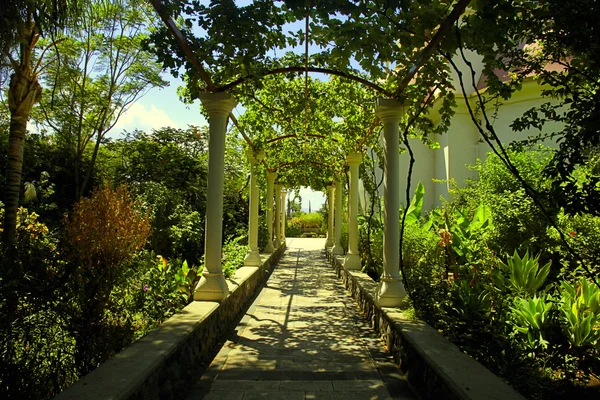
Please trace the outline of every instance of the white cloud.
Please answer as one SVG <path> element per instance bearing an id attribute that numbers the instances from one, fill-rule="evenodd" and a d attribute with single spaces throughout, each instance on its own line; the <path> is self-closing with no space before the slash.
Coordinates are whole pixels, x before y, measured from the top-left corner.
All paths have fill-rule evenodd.
<path id="1" fill-rule="evenodd" d="M 147 131 L 160 128 L 167 127 L 181 128 L 181 126 L 177 123 L 162 109 L 157 108 L 154 104 L 149 105 L 148 109 L 145 105 L 135 102 L 130 105 L 127 111 L 122 114 L 117 123 L 110 132 L 108 136 L 113 137 L 121 136 L 124 130 L 126 130 L 130 132 L 136 129 Z"/>

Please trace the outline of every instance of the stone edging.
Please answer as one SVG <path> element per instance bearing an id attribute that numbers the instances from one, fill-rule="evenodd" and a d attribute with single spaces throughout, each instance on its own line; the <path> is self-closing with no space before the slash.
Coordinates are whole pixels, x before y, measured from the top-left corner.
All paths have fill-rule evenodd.
<path id="1" fill-rule="evenodd" d="M 349 271 L 344 268 L 341 257 L 335 257 L 326 249 L 327 257 L 337 274 L 342 280 L 346 288 L 357 302 L 364 315 L 383 339 L 388 350 L 407 377 L 414 390 L 424 399 L 470 399 L 474 400 L 495 399 L 525 400 L 523 396 L 482 365 L 463 352 L 429 325 L 421 321 L 412 321 L 405 318 L 399 309 L 376 306 L 374 299 L 376 284 L 368 275 L 357 271 Z"/>
<path id="2" fill-rule="evenodd" d="M 174 399 L 187 388 L 195 370 L 210 357 L 212 349 L 222 337 L 224 332 L 245 308 L 256 292 L 265 282 L 285 250 L 285 243 L 266 259 L 261 267 L 241 267 L 228 282 L 230 294 L 222 303 L 206 301 L 195 301 L 190 304 L 149 333 L 82 378 L 55 398 L 59 400 L 76 399 L 94 400 L 99 399 Z"/>

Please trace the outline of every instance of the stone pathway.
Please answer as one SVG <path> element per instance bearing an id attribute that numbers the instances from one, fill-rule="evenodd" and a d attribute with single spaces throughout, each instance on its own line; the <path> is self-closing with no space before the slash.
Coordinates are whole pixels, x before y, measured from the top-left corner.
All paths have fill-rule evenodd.
<path id="1" fill-rule="evenodd" d="M 325 399 L 330 400 L 411 399 L 415 398 L 398 368 L 384 351 L 383 344 L 360 315 L 353 299 L 347 294 L 325 259 L 323 253 L 324 239 L 309 239 L 287 238 L 288 248 L 268 282 L 206 371 L 187 399 L 208 400 L 223 399 L 232 400 L 273 399 Z"/>

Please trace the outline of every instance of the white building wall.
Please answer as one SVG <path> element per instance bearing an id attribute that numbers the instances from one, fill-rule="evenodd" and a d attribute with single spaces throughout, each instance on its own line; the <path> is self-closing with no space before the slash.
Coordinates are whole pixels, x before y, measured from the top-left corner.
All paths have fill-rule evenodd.
<path id="1" fill-rule="evenodd" d="M 409 139 L 415 156 L 415 161 L 411 186 L 411 198 L 419 181 L 423 183 L 425 190 L 424 209 L 429 210 L 441 204 L 440 196 L 451 201 L 452 180 L 459 187 L 463 186 L 470 180 L 477 178 L 477 173 L 466 166 L 476 164 L 477 159 L 486 160 L 490 148 L 484 141 L 472 120 L 465 104 L 464 97 L 457 95 L 457 105 L 456 112 L 452 119 L 448 132 L 438 137 L 439 149 L 430 149 L 417 139 Z M 513 132 L 510 126 L 515 119 L 531 108 L 549 101 L 549 98 L 541 98 L 542 87 L 533 80 L 526 80 L 520 92 L 515 93 L 511 99 L 500 104 L 498 108 L 487 105 L 488 116 L 500 140 L 504 144 L 536 135 L 536 131 Z M 401 202 L 405 206 L 407 174 L 410 156 L 404 152 L 400 158 L 400 190 Z M 474 111 L 476 109 L 477 95 L 473 93 L 469 96 Z M 368 195 L 361 195 L 361 205 L 366 208 L 369 203 Z M 560 126 L 548 124 L 544 131 L 558 131 Z M 554 146 L 553 141 L 545 141 L 545 146 Z M 383 187 L 380 187 L 380 196 L 383 196 Z M 443 181 L 436 184 L 433 179 Z M 377 177 L 382 173 L 378 169 Z"/>

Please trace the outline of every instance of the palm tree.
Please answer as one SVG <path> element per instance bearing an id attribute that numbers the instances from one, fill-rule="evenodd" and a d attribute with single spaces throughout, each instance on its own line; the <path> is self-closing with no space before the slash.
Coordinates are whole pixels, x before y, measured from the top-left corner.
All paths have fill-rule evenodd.
<path id="1" fill-rule="evenodd" d="M 14 244 L 16 231 L 16 215 L 20 197 L 24 144 L 27 125 L 32 108 L 41 98 L 42 90 L 38 78 L 43 52 L 36 60 L 35 47 L 43 33 L 51 35 L 74 20 L 68 16 L 75 16 L 80 0 L 5 0 L 6 2 L 0 9 L 0 47 L 1 53 L 0 68 L 11 75 L 8 90 L 8 103 L 11 116 L 9 134 L 9 142 L 5 192 L 4 196 L 5 212 L 3 230 L 3 241 L 10 246 Z"/>

